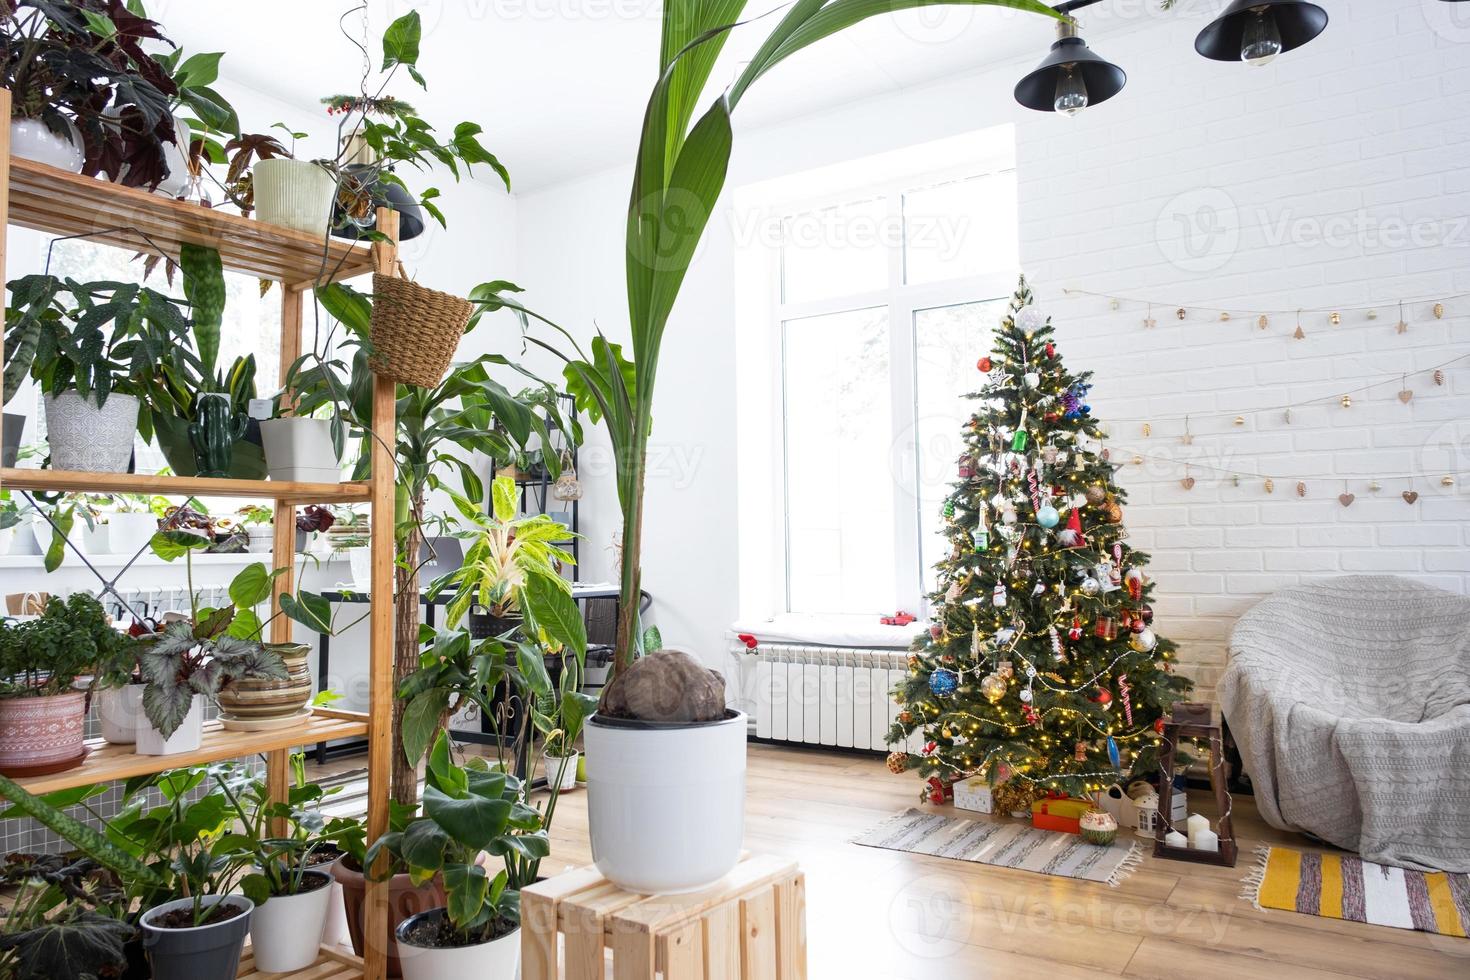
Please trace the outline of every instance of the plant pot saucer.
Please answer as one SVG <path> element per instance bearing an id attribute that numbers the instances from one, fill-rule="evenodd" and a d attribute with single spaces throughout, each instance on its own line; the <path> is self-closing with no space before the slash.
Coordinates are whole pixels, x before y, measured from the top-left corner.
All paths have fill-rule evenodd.
<path id="1" fill-rule="evenodd" d="M 236 717 L 223 712 L 219 716 L 219 721 L 225 730 L 244 732 L 257 732 L 270 731 L 297 726 L 312 716 L 312 707 L 306 706 L 286 716 L 261 718 L 255 717 Z"/>
<path id="2" fill-rule="evenodd" d="M 68 771 L 81 765 L 90 753 L 90 748 L 84 746 L 79 754 L 67 760 L 33 765 L 20 765 L 0 767 L 0 775 L 14 779 L 50 775 Z"/>

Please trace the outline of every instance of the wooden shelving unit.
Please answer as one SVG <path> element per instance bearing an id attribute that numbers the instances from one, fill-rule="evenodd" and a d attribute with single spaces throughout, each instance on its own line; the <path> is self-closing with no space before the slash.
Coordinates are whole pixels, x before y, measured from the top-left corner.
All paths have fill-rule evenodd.
<path id="1" fill-rule="evenodd" d="M 323 484 L 0 469 L 0 485 L 20 489 L 262 498 L 275 500 L 275 555 L 286 571 L 274 581 L 273 612 L 279 611 L 280 597 L 292 590 L 296 506 L 304 503 L 371 503 L 370 711 L 365 715 L 320 710 L 303 724 L 276 732 L 240 733 L 210 728 L 199 751 L 173 756 L 140 756 L 119 746 L 99 747 L 81 767 L 65 773 L 22 781 L 31 791 L 40 792 L 260 753 L 267 756 L 267 784 L 275 797 L 284 798 L 289 782 L 288 750 L 326 739 L 367 735 L 369 749 L 368 838 L 374 839 L 386 830 L 390 774 L 393 652 L 395 384 L 380 377 L 373 386 L 371 477 L 357 483 Z M 389 239 L 369 246 L 306 234 L 11 157 L 8 127 L 0 127 L 0 226 L 18 225 L 56 236 L 80 236 L 130 250 L 163 251 L 176 259 L 180 245 L 189 242 L 218 249 L 226 269 L 282 283 L 280 364 L 282 376 L 301 354 L 304 293 L 318 285 L 377 271 L 391 274 L 397 263 L 397 213 L 380 209 L 377 226 Z M 367 948 L 363 962 L 329 949 L 316 965 L 295 975 L 300 980 L 384 980 L 386 975 L 387 883 L 369 882 L 364 916 Z M 292 626 L 288 617 L 275 616 L 271 626 L 271 641 L 290 641 Z M 0 88 L 0 118 L 9 119 L 11 94 Z M 259 978 L 248 953 L 240 975 Z M 0 237 L 0 282 L 4 282 L 5 239 Z"/>
<path id="2" fill-rule="evenodd" d="M 300 980 L 361 980 L 364 976 L 364 965 L 360 959 L 337 949 L 324 946 L 316 965 L 293 975 Z M 288 975 L 264 973 L 256 969 L 252 950 L 248 945 L 243 954 L 237 980 L 275 980 Z"/>

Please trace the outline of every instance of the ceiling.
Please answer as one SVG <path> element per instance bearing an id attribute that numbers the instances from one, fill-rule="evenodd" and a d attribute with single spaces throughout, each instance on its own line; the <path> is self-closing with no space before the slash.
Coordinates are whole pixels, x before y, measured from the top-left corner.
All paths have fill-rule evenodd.
<path id="1" fill-rule="evenodd" d="M 427 120 L 445 129 L 464 119 L 483 125 L 486 145 L 509 167 L 516 191 L 533 190 L 632 160 L 644 104 L 656 73 L 660 31 L 660 0 L 365 0 L 374 56 L 381 57 L 380 33 L 393 17 L 417 7 L 425 25 L 419 64 L 430 86 L 423 92 L 405 77 L 390 91 L 413 102 Z M 945 6 L 876 17 L 798 53 L 760 81 L 741 104 L 737 125 L 758 126 L 803 115 L 827 106 L 892 91 L 1034 53 L 1039 61 L 1054 32 L 1048 19 L 1003 8 Z M 149 9 L 188 52 L 226 49 L 225 78 L 316 114 L 320 96 L 357 89 L 362 56 L 338 28 L 342 15 L 363 5 L 355 0 L 254 0 L 246 7 L 220 0 L 152 1 Z M 727 85 L 782 15 L 776 0 L 751 0 L 748 13 L 774 12 L 734 32 L 710 83 Z M 344 21 L 352 35 L 362 38 L 362 16 L 352 13 Z M 1105 4 L 1095 34 L 1127 18 L 1107 18 Z"/>

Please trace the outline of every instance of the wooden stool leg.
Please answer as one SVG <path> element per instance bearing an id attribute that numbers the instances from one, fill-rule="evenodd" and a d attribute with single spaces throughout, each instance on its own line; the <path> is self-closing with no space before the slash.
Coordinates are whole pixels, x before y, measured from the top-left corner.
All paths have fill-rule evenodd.
<path id="1" fill-rule="evenodd" d="M 521 941 L 522 958 L 521 975 L 522 980 L 559 980 L 560 975 L 557 951 L 558 926 L 556 904 L 552 899 L 523 892 L 521 900 L 521 918 L 522 922 Z"/>
<path id="2" fill-rule="evenodd" d="M 711 910 L 703 920 L 704 934 L 705 972 L 706 980 L 740 980 L 741 960 L 741 929 L 738 903 L 731 902 Z"/>
<path id="3" fill-rule="evenodd" d="M 614 980 L 655 980 L 654 938 L 652 933 L 638 930 L 616 931 L 611 939 L 614 956 Z"/>
<path id="4" fill-rule="evenodd" d="M 768 888 L 763 891 L 740 901 L 742 937 L 742 980 L 770 980 L 777 976 L 775 909 L 774 889 Z"/>
<path id="5" fill-rule="evenodd" d="M 703 930 L 701 922 L 694 921 L 667 935 L 658 938 L 658 966 L 662 971 L 664 980 L 707 980 L 704 965 Z"/>
<path id="6" fill-rule="evenodd" d="M 604 951 L 604 925 L 601 917 L 581 910 L 570 909 L 564 922 L 566 965 L 566 980 L 603 980 L 605 974 Z"/>
<path id="7" fill-rule="evenodd" d="M 776 940 L 777 946 L 778 980 L 806 980 L 806 948 L 804 874 L 798 874 L 792 878 L 775 886 L 776 898 Z"/>

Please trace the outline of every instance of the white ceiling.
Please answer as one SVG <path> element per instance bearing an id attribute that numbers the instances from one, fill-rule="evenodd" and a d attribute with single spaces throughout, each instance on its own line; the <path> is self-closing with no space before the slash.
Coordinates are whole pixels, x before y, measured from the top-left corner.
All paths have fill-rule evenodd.
<path id="1" fill-rule="evenodd" d="M 464 119 L 483 125 L 486 145 L 509 167 L 516 191 L 532 190 L 632 160 L 645 101 L 656 72 L 660 30 L 660 0 L 366 0 L 374 57 L 381 57 L 379 37 L 391 19 L 413 7 L 419 9 L 425 26 L 420 65 L 430 85 L 426 93 L 404 76 L 392 92 L 414 103 L 428 121 L 444 129 Z M 1054 33 L 1050 20 L 997 7 L 933 7 L 877 17 L 799 52 L 755 86 L 740 107 L 738 126 L 758 126 L 803 115 L 827 106 L 887 92 L 1016 58 L 1040 60 Z M 362 57 L 338 29 L 339 17 L 359 6 L 356 0 L 252 0 L 246 7 L 225 0 L 153 1 L 149 9 L 187 51 L 226 50 L 225 77 L 316 114 L 323 95 L 357 89 Z M 727 85 L 781 16 L 776 0 L 751 0 L 748 13 L 776 12 L 733 33 L 711 82 Z M 1110 18 L 1103 4 L 1095 33 L 1119 26 L 1129 18 Z M 345 20 L 354 37 L 362 34 L 360 15 Z"/>

